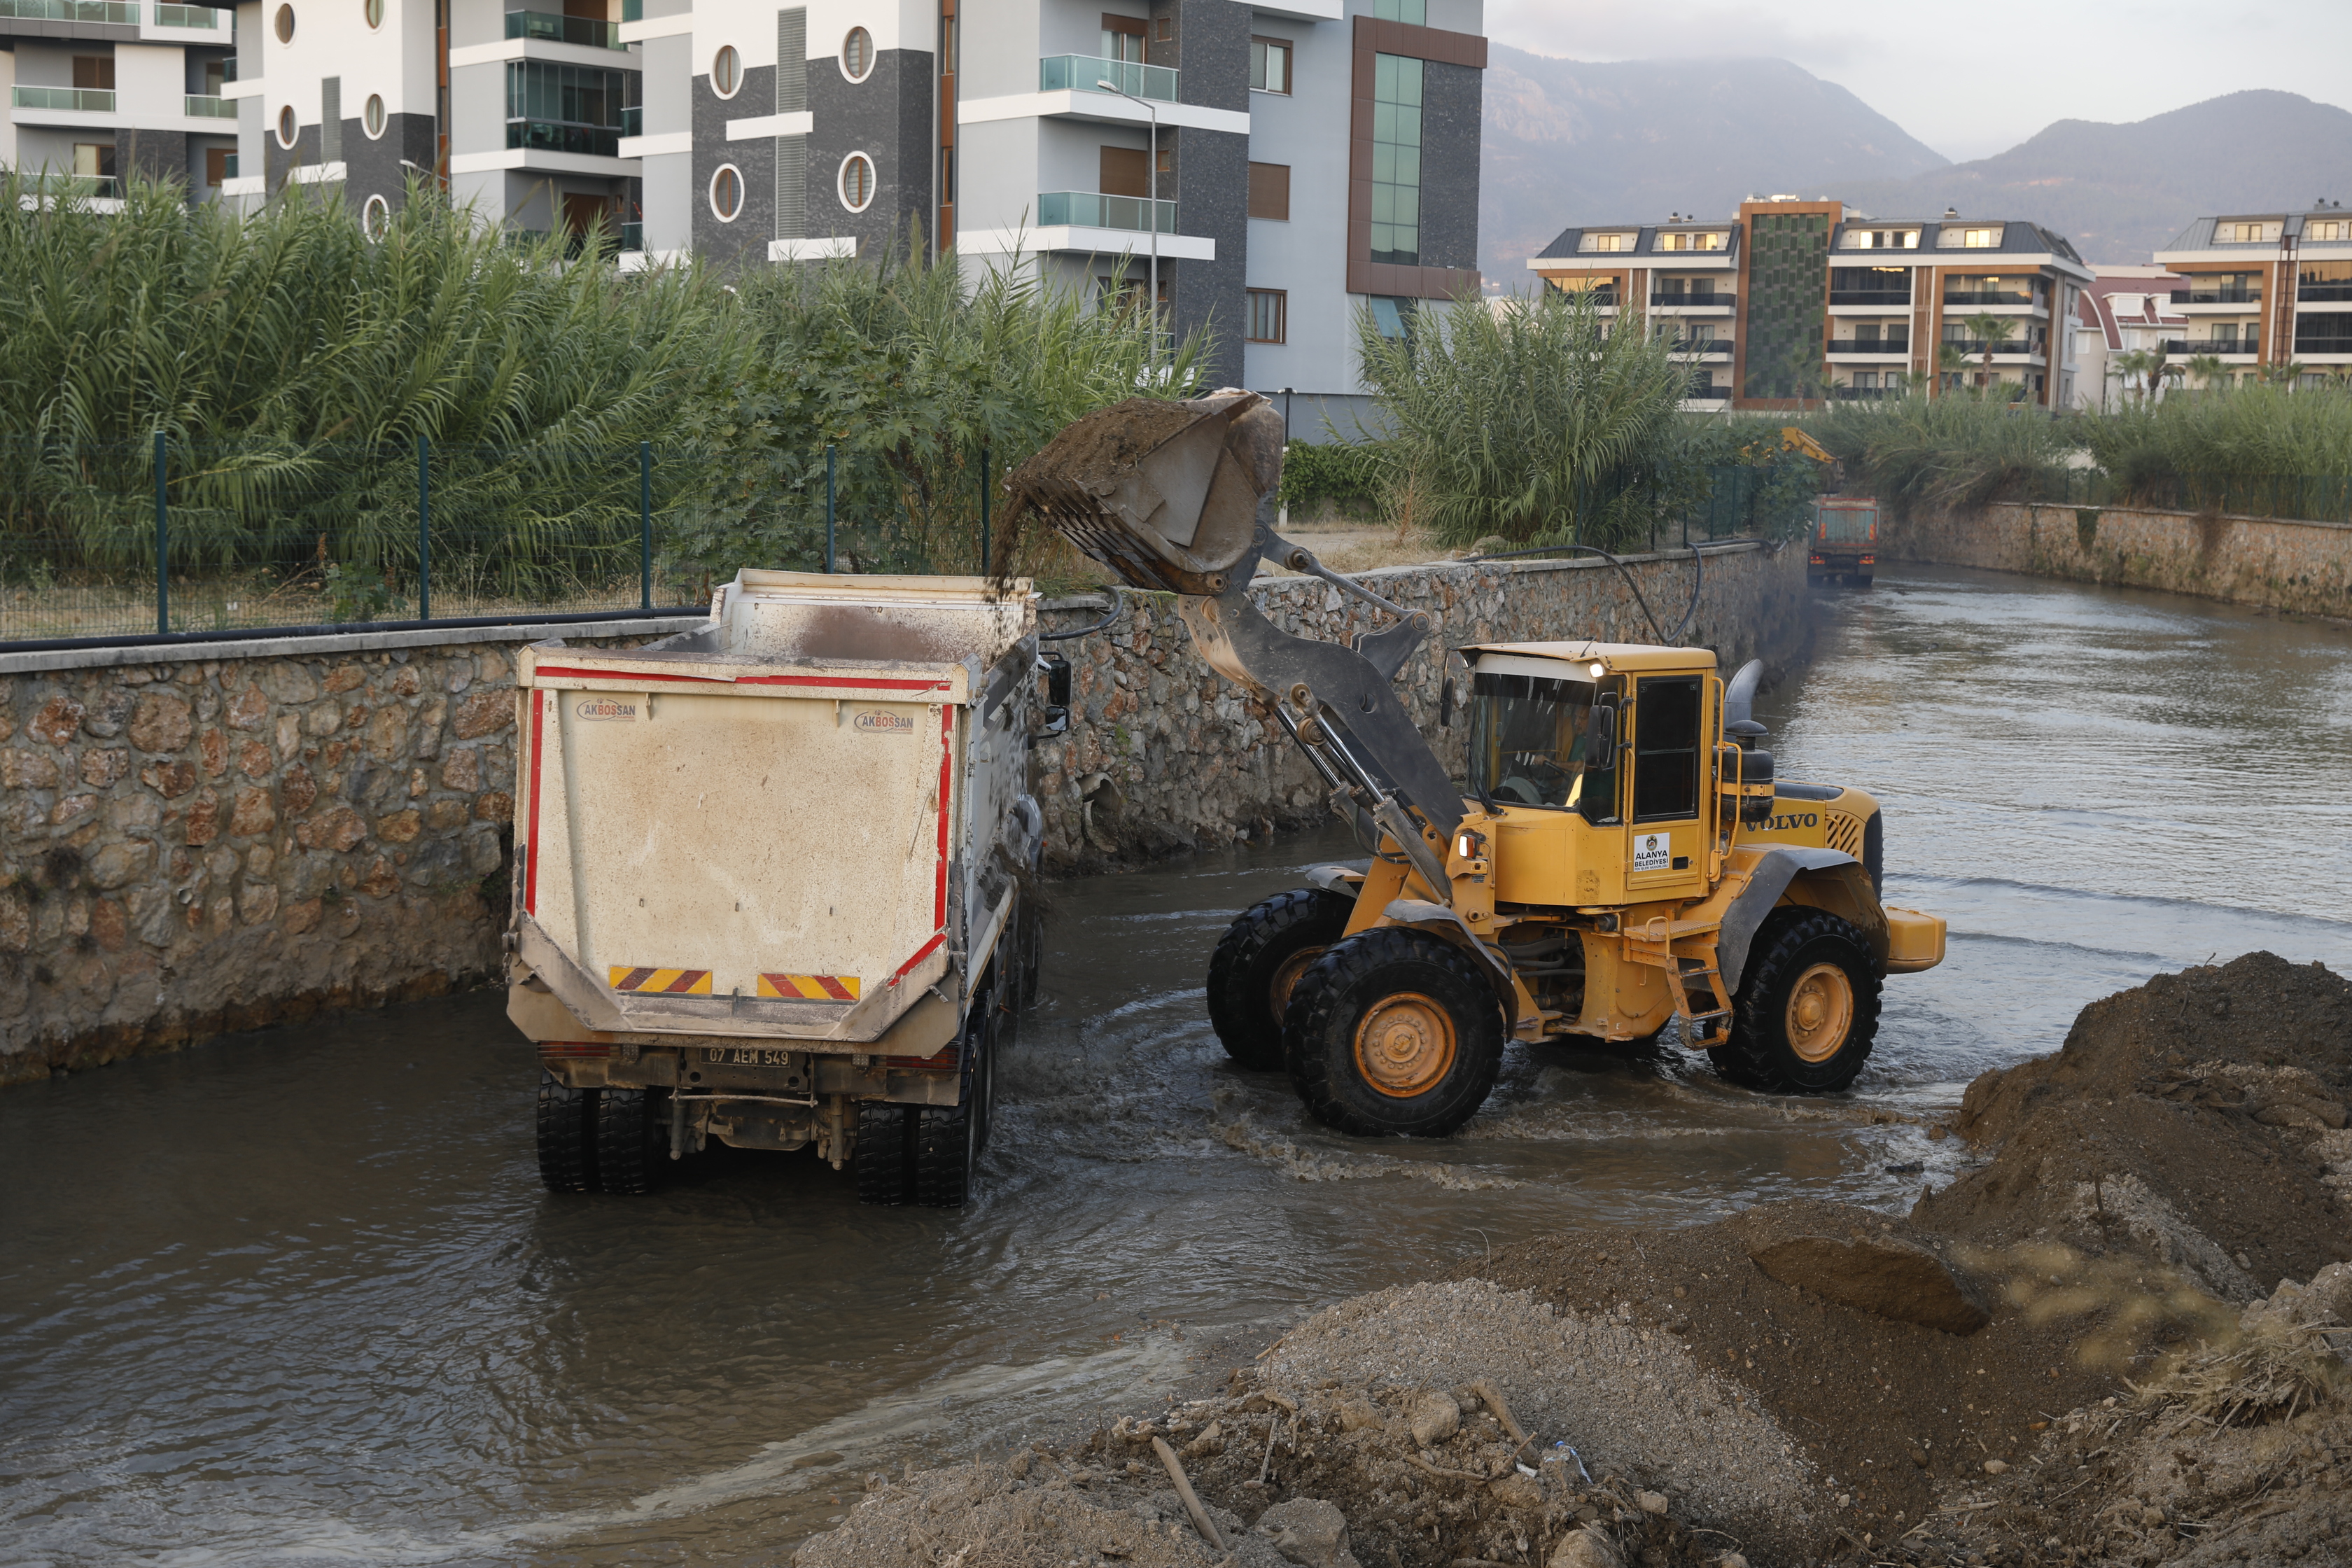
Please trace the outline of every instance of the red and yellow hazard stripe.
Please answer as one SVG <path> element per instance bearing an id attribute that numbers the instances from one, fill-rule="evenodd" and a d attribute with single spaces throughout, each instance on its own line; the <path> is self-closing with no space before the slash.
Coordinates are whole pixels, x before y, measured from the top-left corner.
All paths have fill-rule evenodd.
<path id="1" fill-rule="evenodd" d="M 709 995 L 712 990 L 711 971 L 698 969 L 612 966 L 608 969 L 608 982 L 614 991 L 625 993 L 654 993 L 688 995 Z"/>
<path id="2" fill-rule="evenodd" d="M 856 1001 L 861 994 L 861 979 L 854 975 L 774 973 L 764 973 L 759 975 L 758 995 L 763 998 L 840 1001 Z"/>

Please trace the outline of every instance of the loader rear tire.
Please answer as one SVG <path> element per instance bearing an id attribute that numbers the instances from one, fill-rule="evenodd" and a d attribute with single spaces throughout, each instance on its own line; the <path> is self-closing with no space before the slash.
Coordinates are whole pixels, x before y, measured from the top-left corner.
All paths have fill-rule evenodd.
<path id="1" fill-rule="evenodd" d="M 1428 931 L 1378 927 L 1343 939 L 1324 952 L 1296 983 L 1285 1017 L 1286 1063 L 1304 1103 L 1318 1121 L 1352 1135 L 1449 1136 L 1479 1109 L 1497 1079 L 1505 1044 L 1505 1022 L 1495 992 L 1473 958 Z"/>
<path id="2" fill-rule="evenodd" d="M 599 1091 L 596 1111 L 593 1120 L 597 1187 L 607 1194 L 635 1195 L 652 1193 L 668 1173 L 668 1092 L 640 1088 L 607 1087 Z"/>
<path id="3" fill-rule="evenodd" d="M 901 1206 L 915 1200 L 915 1107 L 881 1101 L 861 1101 L 856 1141 L 852 1157 L 859 1203 L 877 1206 Z"/>
<path id="4" fill-rule="evenodd" d="M 558 1193 L 584 1193 L 596 1189 L 596 1167 L 592 1130 L 602 1089 L 571 1088 L 543 1073 L 539 1085 L 536 1121 L 537 1156 L 541 1177 L 548 1191 Z"/>
<path id="5" fill-rule="evenodd" d="M 1273 1071 L 1284 1068 L 1283 1021 L 1287 1003 L 1299 977 L 1321 952 L 1341 938 L 1354 906 L 1351 899 L 1318 888 L 1285 892 L 1250 908 L 1234 920 L 1213 952 L 1208 971 L 1207 1003 L 1213 1027 L 1232 1060 L 1249 1070 Z"/>
<path id="6" fill-rule="evenodd" d="M 1879 1019 L 1882 981 L 1864 932 L 1839 916 L 1808 906 L 1784 906 L 1769 916 L 1753 941 L 1735 1003 L 1728 1043 L 1708 1053 L 1725 1078 L 1752 1087 L 1786 1093 L 1833 1093 L 1847 1089 L 1867 1063 Z"/>

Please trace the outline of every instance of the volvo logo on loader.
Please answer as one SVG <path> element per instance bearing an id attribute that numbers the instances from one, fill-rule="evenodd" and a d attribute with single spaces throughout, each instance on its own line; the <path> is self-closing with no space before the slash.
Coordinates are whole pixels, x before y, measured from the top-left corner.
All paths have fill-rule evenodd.
<path id="1" fill-rule="evenodd" d="M 575 706 L 575 713 L 580 719 L 591 721 L 613 721 L 634 720 L 636 713 L 635 705 L 607 699 L 598 699 L 582 701 Z"/>
<path id="2" fill-rule="evenodd" d="M 1788 814 L 1769 818 L 1762 827 L 1764 832 L 1782 832 L 1819 826 L 1820 817 L 1818 813 L 1806 812 Z"/>
<path id="3" fill-rule="evenodd" d="M 859 711 L 853 720 L 854 728 L 861 732 L 883 734 L 912 734 L 915 727 L 913 720 L 908 716 L 877 710 Z"/>

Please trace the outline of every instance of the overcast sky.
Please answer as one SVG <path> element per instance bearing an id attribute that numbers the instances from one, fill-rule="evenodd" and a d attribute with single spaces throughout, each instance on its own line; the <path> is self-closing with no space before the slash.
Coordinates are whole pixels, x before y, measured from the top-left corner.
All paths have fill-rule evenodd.
<path id="1" fill-rule="evenodd" d="M 1678 0 L 1667 5 L 1629 5 L 1614 0 L 1486 0 L 1486 32 L 1496 41 L 1545 55 L 1596 61 L 1684 57 L 1769 56 L 1785 58 L 1849 90 L 1947 158 L 1964 162 L 2007 149 L 2060 118 L 2127 122 L 2232 91 L 2261 87 L 2352 109 L 2352 0 L 1973 0 L 1949 5 L 1911 0 Z"/>

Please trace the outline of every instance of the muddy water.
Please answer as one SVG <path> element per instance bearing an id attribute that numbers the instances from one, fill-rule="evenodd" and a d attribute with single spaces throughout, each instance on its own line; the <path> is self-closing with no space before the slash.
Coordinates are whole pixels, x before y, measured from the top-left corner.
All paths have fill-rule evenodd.
<path id="1" fill-rule="evenodd" d="M 1822 1103 L 1729 1091 L 1681 1058 L 1515 1050 L 1490 1108 L 1459 1139 L 1426 1145 L 1340 1140 L 1303 1123 L 1284 1084 L 1228 1070 L 1201 1016 L 1202 964 L 1229 913 L 1348 845 L 1304 839 L 1061 888 L 1045 1005 L 1010 1066 L 982 1201 L 961 1215 L 859 1209 L 843 1179 L 800 1158 L 713 1158 L 654 1199 L 551 1199 L 534 1182 L 528 1121 L 531 1064 L 490 997 L 467 997 L 133 1063 L 0 1097 L 0 1563 L 767 1562 L 834 1512 L 864 1469 L 948 1456 L 1147 1399 L 1202 1364 L 1205 1328 L 1261 1325 L 1549 1227 L 1675 1226 L 1777 1194 L 1826 1194 L 1893 1205 L 1952 1173 L 1958 1151 L 1883 1114 L 1946 1109 L 1974 1072 L 2053 1047 L 2082 1003 L 2163 970 L 2256 947 L 2352 964 L 2341 889 L 2352 883 L 2352 633 L 2172 600 L 1976 575 L 1914 574 L 1828 602 L 1816 658 L 1765 703 L 1784 776 L 1861 781 L 1887 802 L 1889 898 L 1944 911 L 1955 935 L 1943 969 L 1892 982 L 1879 1050 L 1854 1096 Z"/>

